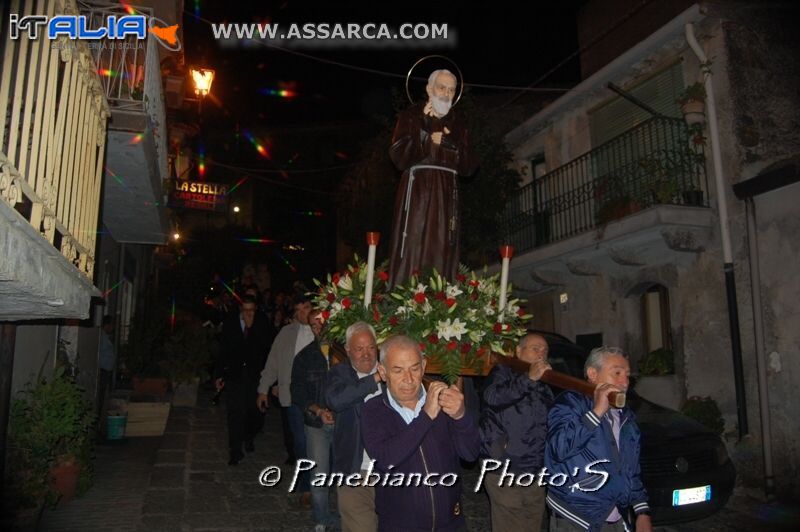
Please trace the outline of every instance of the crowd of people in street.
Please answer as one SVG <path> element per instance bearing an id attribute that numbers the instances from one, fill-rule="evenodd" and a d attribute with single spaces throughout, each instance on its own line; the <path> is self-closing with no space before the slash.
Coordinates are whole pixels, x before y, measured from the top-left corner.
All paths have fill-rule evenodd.
<path id="1" fill-rule="evenodd" d="M 236 466 L 255 448 L 256 438 L 263 429 L 265 409 L 272 405 L 280 408 L 289 463 L 311 464 L 299 471 L 291 497 L 311 510 L 316 532 L 339 527 L 345 531 L 466 530 L 459 477 L 462 463 L 481 463 L 481 485 L 490 499 L 492 531 L 539 530 L 548 512 L 550 530 L 652 530 L 648 505 L 639 467 L 640 433 L 632 410 L 609 405 L 608 392 L 627 390 L 630 364 L 618 348 L 604 347 L 593 349 L 585 364 L 585 377 L 597 386 L 593 399 L 568 390 L 555 397 L 550 387 L 539 380 L 549 367 L 547 339 L 532 332 L 520 339 L 515 356 L 531 365 L 526 374 L 498 365 L 482 383 L 480 414 L 468 410 L 462 389 L 425 375 L 426 360 L 417 341 L 401 335 L 390 337 L 378 348 L 375 332 L 369 324 L 360 321 L 347 328 L 344 349 L 348 358 L 337 362 L 323 336 L 324 325 L 321 314 L 303 294 L 290 298 L 289 323 L 275 323 L 282 311 L 270 310 L 256 291 L 245 290 L 237 309 L 222 320 L 220 355 L 213 370 L 216 390 L 224 390 L 230 451 L 229 466 Z M 321 483 L 310 479 L 338 475 L 347 482 Z M 336 487 L 336 510 L 330 509 L 330 488 Z"/>

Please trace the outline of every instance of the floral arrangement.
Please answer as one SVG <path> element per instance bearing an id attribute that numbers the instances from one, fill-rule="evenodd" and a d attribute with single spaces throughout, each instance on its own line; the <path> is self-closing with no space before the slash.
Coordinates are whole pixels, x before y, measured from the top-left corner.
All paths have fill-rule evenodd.
<path id="1" fill-rule="evenodd" d="M 316 308 L 322 309 L 322 317 L 326 324 L 325 336 L 344 345 L 346 329 L 355 322 L 362 321 L 369 323 L 378 330 L 383 330 L 382 324 L 385 314 L 381 310 L 385 306 L 385 294 L 389 277 L 386 268 L 386 263 L 376 268 L 373 281 L 372 294 L 373 303 L 369 308 L 365 308 L 364 299 L 366 286 L 367 264 L 363 262 L 355 255 L 354 262 L 343 271 L 327 275 L 327 282 L 324 284 L 314 278 L 314 283 L 318 288 L 317 292 L 310 294 Z M 389 336 L 386 334 L 378 338 L 379 342 Z"/>
<path id="2" fill-rule="evenodd" d="M 503 312 L 497 311 L 500 288 L 499 274 L 489 275 L 485 271 L 479 274 L 462 266 L 452 283 L 435 270 L 414 275 L 404 284 L 387 291 L 388 276 L 383 268 L 376 268 L 373 290 L 373 302 L 368 310 L 364 306 L 365 263 L 356 262 L 342 273 L 328 276 L 328 282 L 323 284 L 315 280 L 318 290 L 314 297 L 317 306 L 323 309 L 323 318 L 328 321 L 327 334 L 330 339 L 343 343 L 345 330 L 352 323 L 363 320 L 375 327 L 379 343 L 392 334 L 404 334 L 418 340 L 422 351 L 451 384 L 468 367 L 479 374 L 491 352 L 503 354 L 511 351 L 519 338 L 526 333 L 524 323 L 532 317 L 520 307 L 521 300 L 509 298 Z"/>

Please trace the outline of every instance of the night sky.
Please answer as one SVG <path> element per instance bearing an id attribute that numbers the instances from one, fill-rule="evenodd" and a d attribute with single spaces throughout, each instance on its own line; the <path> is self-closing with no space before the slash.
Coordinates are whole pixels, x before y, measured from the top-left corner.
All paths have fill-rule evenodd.
<path id="1" fill-rule="evenodd" d="M 262 2 L 263 7 L 244 7 L 238 2 L 197 2 L 186 0 L 184 22 L 186 64 L 206 64 L 218 72 L 213 91 L 225 108 L 221 117 L 207 109 L 210 119 L 269 126 L 337 121 L 367 120 L 380 113 L 391 114 L 391 89 L 403 91 L 405 73 L 416 60 L 428 54 L 443 54 L 457 62 L 469 83 L 510 86 L 527 86 L 578 49 L 574 18 L 582 2 L 571 0 L 555 2 L 480 2 L 481 7 L 462 7 L 459 2 L 371 2 L 360 8 L 352 7 L 353 2 Z M 364 42 L 329 41 L 325 44 L 293 43 L 284 50 L 254 42 L 227 45 L 214 40 L 209 22 L 272 22 L 284 27 L 290 23 L 385 23 L 395 28 L 402 22 L 448 24 L 448 40 L 435 43 L 394 43 L 386 45 Z M 571 61 L 537 86 L 549 87 L 575 83 L 579 78 L 578 61 Z M 260 91 L 282 87 L 294 87 L 299 95 L 291 101 L 265 95 Z M 474 88 L 475 94 L 516 94 L 515 90 Z M 431 68 L 422 66 L 419 76 L 427 76 Z M 424 84 L 418 83 L 414 88 L 422 95 Z M 344 65 L 383 72 L 364 72 Z M 199 5 L 199 19 L 195 17 L 195 5 Z"/>
<path id="2" fill-rule="evenodd" d="M 210 98 L 204 101 L 200 139 L 207 163 L 207 180 L 233 183 L 248 175 L 258 184 L 254 191 L 258 212 L 254 238 L 276 238 L 302 244 L 308 249 L 304 256 L 288 257 L 299 267 L 298 277 L 310 273 L 316 275 L 334 266 L 335 234 L 332 203 L 336 186 L 346 171 L 356 164 L 359 143 L 393 120 L 393 94 L 404 94 L 405 74 L 417 59 L 430 54 L 442 54 L 454 60 L 462 70 L 472 95 L 501 103 L 521 94 L 514 87 L 528 87 L 560 63 L 565 62 L 535 86 L 569 88 L 580 80 L 577 53 L 576 16 L 583 0 L 565 0 L 557 2 L 480 2 L 478 7 L 463 6 L 458 2 L 371 2 L 355 8 L 352 2 L 263 2 L 256 8 L 236 2 L 186 0 L 183 24 L 186 65 L 211 67 L 217 71 Z M 256 42 L 223 43 L 214 39 L 210 22 L 277 23 L 284 29 L 291 23 L 384 23 L 395 29 L 402 23 L 448 24 L 448 40 L 424 43 L 394 42 L 389 45 L 377 45 L 373 42 L 282 43 L 286 50 Z M 414 74 L 425 79 L 432 69 L 448 66 L 441 62 L 424 65 Z M 296 92 L 294 98 L 280 98 L 267 92 L 287 88 Z M 326 213 L 323 219 L 305 219 L 297 212 L 318 211 Z M 424 96 L 424 80 L 411 84 L 415 95 Z M 258 153 L 256 143 L 265 146 L 269 156 Z M 493 88 L 472 86 L 468 84 L 504 86 Z M 562 92 L 549 92 L 553 100 Z"/>

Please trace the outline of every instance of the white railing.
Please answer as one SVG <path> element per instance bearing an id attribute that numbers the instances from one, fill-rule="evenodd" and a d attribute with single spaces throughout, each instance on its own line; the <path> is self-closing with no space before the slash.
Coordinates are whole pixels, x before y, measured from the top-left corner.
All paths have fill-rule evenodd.
<path id="1" fill-rule="evenodd" d="M 0 74 L 0 199 L 15 209 L 49 242 L 91 281 L 93 275 L 107 119 L 110 115 L 103 88 L 87 45 L 64 37 L 51 41 L 41 35 L 37 39 L 30 39 L 24 34 L 17 40 L 6 39 Z M 79 15 L 75 0 L 43 0 L 35 3 L 12 0 L 10 12 L 22 15 Z"/>
<path id="2" fill-rule="evenodd" d="M 89 47 L 101 78 L 101 83 L 110 106 L 117 110 L 145 112 L 145 89 L 152 70 L 151 62 L 156 61 L 155 69 L 159 70 L 159 60 L 157 52 L 154 56 L 147 50 L 154 47 L 151 39 L 139 40 L 135 35 L 128 35 L 123 39 L 91 41 Z M 100 1 L 79 0 L 80 14 L 86 17 L 88 29 L 104 27 L 109 16 L 121 17 L 129 14 L 128 8 L 135 10 L 136 14 L 152 17 L 152 10 L 146 7 L 122 5 L 116 2 L 112 4 Z"/>

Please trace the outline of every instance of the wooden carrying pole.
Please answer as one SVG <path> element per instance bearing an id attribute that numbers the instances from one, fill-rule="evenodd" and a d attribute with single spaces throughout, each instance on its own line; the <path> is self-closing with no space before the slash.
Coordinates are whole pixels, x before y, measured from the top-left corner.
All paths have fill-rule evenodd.
<path id="1" fill-rule="evenodd" d="M 542 376 L 541 381 L 557 387 L 582 393 L 590 397 L 594 396 L 595 385 L 584 380 L 573 377 L 569 375 L 552 370 L 546 370 Z M 492 360 L 493 364 L 501 364 L 521 373 L 528 373 L 530 364 L 517 358 L 492 353 Z M 613 391 L 609 393 L 609 402 L 613 407 L 622 408 L 626 405 L 626 396 L 624 392 L 619 392 Z"/>

